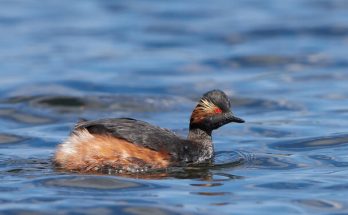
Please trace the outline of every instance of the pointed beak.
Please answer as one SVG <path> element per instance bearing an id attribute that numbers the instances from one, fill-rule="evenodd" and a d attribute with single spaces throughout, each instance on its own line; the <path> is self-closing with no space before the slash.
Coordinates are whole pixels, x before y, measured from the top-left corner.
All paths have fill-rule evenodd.
<path id="1" fill-rule="evenodd" d="M 243 123 L 245 122 L 244 120 L 233 115 L 232 112 L 228 112 L 228 113 L 221 114 L 214 117 L 211 117 L 207 118 L 206 125 L 213 130 L 218 128 L 226 124 L 233 122 L 239 123 Z"/>
<path id="2" fill-rule="evenodd" d="M 238 123 L 242 123 L 246 122 L 244 120 L 240 118 L 235 116 L 230 112 L 231 113 L 226 114 L 226 116 L 225 116 L 227 121 L 229 122 L 227 123 L 234 122 Z"/>

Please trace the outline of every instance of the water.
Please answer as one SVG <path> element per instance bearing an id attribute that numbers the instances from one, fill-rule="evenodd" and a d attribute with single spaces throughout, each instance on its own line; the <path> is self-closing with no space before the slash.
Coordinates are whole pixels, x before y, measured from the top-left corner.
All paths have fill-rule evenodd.
<path id="1" fill-rule="evenodd" d="M 347 94 L 348 66 L 347 52 L 348 40 L 348 3 L 344 0 L 324 0 L 206 1 L 110 1 L 84 0 L 68 1 L 2 0 L 1 4 L 0 25 L 0 214 L 67 214 L 313 214 L 348 214 L 348 98 Z M 231 97 L 235 114 L 245 119 L 248 123 L 225 126 L 214 133 L 216 155 L 214 167 L 182 169 L 166 174 L 126 177 L 111 175 L 87 175 L 59 172 L 52 167 L 51 161 L 56 145 L 66 138 L 77 118 L 134 117 L 173 130 L 180 135 L 186 136 L 189 116 L 198 98 L 205 92 L 215 88 L 224 89 Z"/>

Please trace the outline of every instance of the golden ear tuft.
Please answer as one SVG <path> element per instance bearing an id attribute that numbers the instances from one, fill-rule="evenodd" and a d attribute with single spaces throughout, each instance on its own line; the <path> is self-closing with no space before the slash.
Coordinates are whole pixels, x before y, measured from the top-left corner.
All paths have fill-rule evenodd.
<path id="1" fill-rule="evenodd" d="M 191 122 L 196 123 L 203 120 L 205 118 L 212 115 L 216 114 L 215 110 L 218 108 L 217 106 L 208 100 L 206 99 L 201 99 L 199 103 L 194 110 L 191 116 Z"/>
<path id="2" fill-rule="evenodd" d="M 216 106 L 216 105 L 206 99 L 201 99 L 200 103 L 202 110 L 208 112 L 212 112 L 212 114 L 217 107 Z"/>

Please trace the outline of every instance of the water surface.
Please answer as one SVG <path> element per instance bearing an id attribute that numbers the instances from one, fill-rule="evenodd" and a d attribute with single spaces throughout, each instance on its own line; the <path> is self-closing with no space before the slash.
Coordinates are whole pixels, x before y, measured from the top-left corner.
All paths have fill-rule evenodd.
<path id="1" fill-rule="evenodd" d="M 348 94 L 348 48 L 348 2 L 341 0 L 227 1 L 177 1 L 167 2 L 154 0 L 136 1 L 66 1 L 3 0 L 1 4 L 0 27 L 0 214 L 68 214 L 271 214 L 348 214 Z M 126 177 L 114 175 L 85 175 L 55 171 L 51 161 L 56 145 L 66 138 L 78 118 L 94 119 L 106 117 L 133 117 L 170 129 L 182 136 L 187 136 L 189 116 L 198 98 L 205 92 L 215 88 L 225 90 L 232 97 L 233 111 L 248 122 L 225 126 L 214 133 L 216 155 L 214 167 L 179 169 L 170 174 L 153 177 Z"/>

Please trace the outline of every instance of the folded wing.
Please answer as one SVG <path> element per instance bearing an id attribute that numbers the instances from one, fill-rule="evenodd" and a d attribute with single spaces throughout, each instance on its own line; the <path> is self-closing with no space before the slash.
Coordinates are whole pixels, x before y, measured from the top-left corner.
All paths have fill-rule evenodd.
<path id="1" fill-rule="evenodd" d="M 150 124 L 142 121 L 129 118 L 114 118 L 110 119 L 104 119 L 92 121 L 80 120 L 82 121 L 78 122 L 73 131 L 76 132 L 82 129 L 88 130 L 90 134 L 107 135 L 112 136 L 123 139 L 131 143 L 151 149 L 157 151 L 166 152 L 172 155 L 174 159 L 179 157 L 185 149 L 183 144 L 184 140 L 183 140 L 172 132 L 168 130 Z"/>

